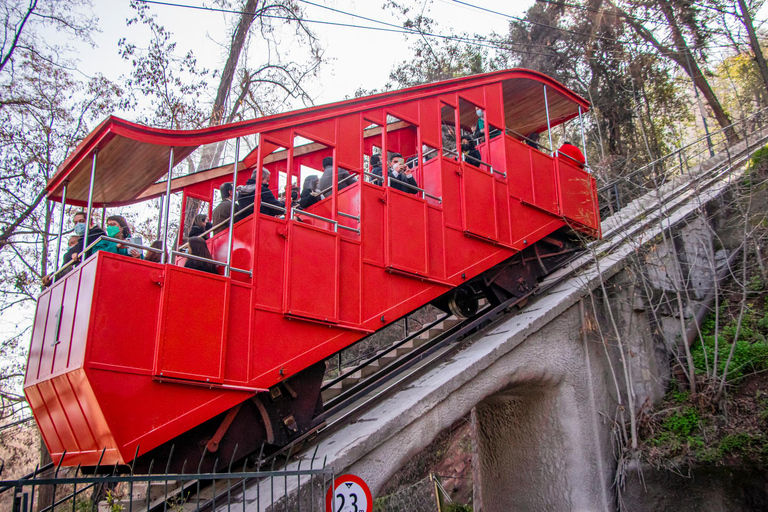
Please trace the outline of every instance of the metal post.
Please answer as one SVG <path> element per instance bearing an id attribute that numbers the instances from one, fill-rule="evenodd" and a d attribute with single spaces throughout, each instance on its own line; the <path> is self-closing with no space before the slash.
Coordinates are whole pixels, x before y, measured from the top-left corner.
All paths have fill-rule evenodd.
<path id="1" fill-rule="evenodd" d="M 163 218 L 163 253 L 161 256 L 161 263 L 164 264 L 167 262 L 168 248 L 168 236 L 170 200 L 172 173 L 174 158 L 174 148 L 171 146 L 169 157 L 169 170 L 168 170 L 165 200 L 165 210 Z"/>
<path id="2" fill-rule="evenodd" d="M 164 207 L 163 196 L 161 195 L 159 199 L 160 200 L 159 209 L 158 221 L 157 232 L 157 238 L 159 239 L 161 235 L 164 215 L 163 214 Z"/>
<path id="3" fill-rule="evenodd" d="M 585 167 L 589 167 L 586 147 L 586 141 L 581 106 L 578 107 L 582 142 L 582 150 L 584 155 L 585 161 Z"/>
<path id="4" fill-rule="evenodd" d="M 87 206 L 86 217 L 86 227 L 83 239 L 83 244 L 82 246 L 84 250 L 88 245 L 88 233 L 90 229 L 91 221 L 91 214 L 93 199 L 93 190 L 95 178 L 95 172 L 97 156 L 97 150 L 94 150 L 92 161 L 92 167 L 91 171 L 89 189 Z"/>
<path id="5" fill-rule="evenodd" d="M 227 245 L 227 255 L 225 271 L 224 275 L 229 278 L 230 274 L 231 261 L 233 241 L 233 231 L 235 208 L 235 192 L 237 184 L 239 161 L 239 156 L 240 140 L 238 136 L 235 142 L 234 168 L 233 177 L 233 187 L 230 196 L 231 207 L 230 208 L 229 229 Z"/>
<path id="6" fill-rule="evenodd" d="M 547 120 L 548 134 L 549 142 L 550 154 L 553 154 L 553 145 L 551 131 L 551 124 L 548 106 L 547 93 L 546 89 L 546 85 L 543 86 L 545 103 L 545 108 Z"/>
<path id="7" fill-rule="evenodd" d="M 106 206 L 103 206 L 102 209 L 102 227 L 105 226 L 106 220 Z"/>
<path id="8" fill-rule="evenodd" d="M 59 268 L 59 263 L 61 243 L 63 232 L 63 226 L 65 219 L 66 200 L 67 192 L 67 185 L 66 182 L 63 186 L 62 198 L 61 203 L 62 207 L 60 219 L 60 224 L 59 229 L 55 263 L 54 268 L 57 272 Z"/>

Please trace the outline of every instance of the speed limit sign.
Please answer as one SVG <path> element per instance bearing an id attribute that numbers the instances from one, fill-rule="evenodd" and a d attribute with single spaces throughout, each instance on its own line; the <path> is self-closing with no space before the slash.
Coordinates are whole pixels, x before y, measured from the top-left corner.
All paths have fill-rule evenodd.
<path id="1" fill-rule="evenodd" d="M 326 498 L 326 512 L 371 512 L 373 503 L 371 491 L 363 480 L 355 475 L 348 474 L 339 477 L 335 479 L 333 485 L 328 491 Z"/>

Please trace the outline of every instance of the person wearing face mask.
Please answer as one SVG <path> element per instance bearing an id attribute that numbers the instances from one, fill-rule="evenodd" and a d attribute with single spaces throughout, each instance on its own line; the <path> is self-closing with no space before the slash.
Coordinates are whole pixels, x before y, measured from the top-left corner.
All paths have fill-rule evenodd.
<path id="1" fill-rule="evenodd" d="M 472 134 L 472 138 L 477 141 L 481 141 L 484 137 L 485 134 L 484 129 L 485 124 L 483 114 L 483 110 L 479 108 L 476 108 L 476 113 L 478 120 L 475 129 Z"/>
<path id="2" fill-rule="evenodd" d="M 479 167 L 481 164 L 481 154 L 476 148 L 475 144 L 471 137 L 467 136 L 463 136 L 461 139 L 461 144 L 463 159 L 465 161 L 468 163 Z"/>
<path id="3" fill-rule="evenodd" d="M 123 240 L 131 239 L 131 231 L 125 218 L 120 215 L 114 215 L 107 218 L 106 232 L 109 237 Z M 139 249 L 126 247 L 121 244 L 116 245 L 118 254 L 127 255 L 134 257 L 142 257 L 142 253 Z"/>

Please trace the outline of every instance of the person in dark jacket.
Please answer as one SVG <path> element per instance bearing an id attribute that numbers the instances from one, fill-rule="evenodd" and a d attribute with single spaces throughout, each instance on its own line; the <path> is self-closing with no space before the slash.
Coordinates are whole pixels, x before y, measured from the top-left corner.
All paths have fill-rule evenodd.
<path id="1" fill-rule="evenodd" d="M 380 178 L 372 178 L 370 183 L 381 186 L 383 184 L 382 173 L 382 169 L 381 154 L 375 154 L 370 157 L 369 166 L 371 175 L 372 174 Z"/>
<path id="2" fill-rule="evenodd" d="M 306 176 L 304 183 L 299 202 L 299 206 L 301 209 L 305 209 L 309 207 L 323 199 L 323 195 L 320 193 L 318 176 L 314 175 Z"/>
<path id="3" fill-rule="evenodd" d="M 212 257 L 203 238 L 194 236 L 189 238 L 188 242 L 189 250 L 189 254 L 211 260 Z M 200 261 L 195 259 L 188 258 L 185 263 L 185 268 L 187 268 L 215 274 L 218 274 L 217 265 L 209 262 Z"/>
<path id="4" fill-rule="evenodd" d="M 332 186 L 333 166 L 333 157 L 325 157 L 322 162 L 324 170 L 319 182 L 319 188 L 325 197 L 329 197 L 333 192 Z M 340 191 L 347 187 L 352 185 L 356 181 L 348 170 L 338 168 L 338 190 Z"/>
<path id="5" fill-rule="evenodd" d="M 390 179 L 389 186 L 397 190 L 411 194 L 415 194 L 419 192 L 417 183 L 413 175 L 413 170 L 406 165 L 403 156 L 399 153 L 391 153 L 389 157 L 389 162 L 388 175 Z"/>
<path id="6" fill-rule="evenodd" d="M 202 236 L 203 239 L 209 239 L 209 234 L 202 235 L 212 227 L 212 223 L 208 221 L 208 216 L 204 213 L 200 213 L 195 216 L 191 227 L 188 234 L 188 238 L 197 237 Z"/>
<path id="7" fill-rule="evenodd" d="M 278 200 L 269 188 L 269 182 L 271 174 L 267 169 L 262 169 L 262 181 L 260 189 L 261 193 L 261 200 L 260 213 L 272 216 L 276 216 L 284 214 L 285 203 Z M 247 215 L 252 212 L 255 199 L 255 194 L 257 186 L 256 182 L 258 170 L 255 169 L 250 179 L 246 181 L 246 185 L 238 188 L 237 200 L 240 206 L 243 211 L 243 215 Z"/>
<path id="8" fill-rule="evenodd" d="M 470 164 L 474 165 L 478 167 L 481 165 L 481 154 L 476 148 L 475 144 L 471 137 L 467 136 L 463 136 L 461 139 L 461 145 L 463 157 L 463 160 Z"/>
<path id="9" fill-rule="evenodd" d="M 219 187 L 222 200 L 214 209 L 212 213 L 212 223 L 214 227 L 229 219 L 232 205 L 233 182 L 226 182 Z M 213 233 L 216 234 L 228 228 L 224 225 L 214 229 Z M 237 213 L 240 209 L 240 207 L 236 201 L 234 211 Z M 239 217 L 235 216 L 235 221 L 237 221 Z"/>

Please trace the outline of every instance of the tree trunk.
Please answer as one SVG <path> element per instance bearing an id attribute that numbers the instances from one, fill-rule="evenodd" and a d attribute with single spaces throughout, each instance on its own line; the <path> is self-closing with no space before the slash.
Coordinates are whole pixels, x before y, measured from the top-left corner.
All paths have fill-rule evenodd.
<path id="1" fill-rule="evenodd" d="M 737 0 L 742 14 L 742 21 L 747 30 L 757 66 L 767 89 L 768 89 L 768 65 L 764 57 L 752 22 L 752 18 L 749 11 L 745 0 Z"/>
<path id="2" fill-rule="evenodd" d="M 224 110 L 232 85 L 239 58 L 251 26 L 255 18 L 255 13 L 260 0 L 245 0 L 245 4 L 242 9 L 240 18 L 233 34 L 228 56 L 221 77 L 217 93 L 212 109 L 209 126 L 219 125 L 224 117 Z M 213 144 L 204 148 L 201 157 L 197 170 L 204 170 L 212 167 L 220 154 L 217 150 L 218 144 Z M 199 207 L 200 201 L 189 197 L 187 204 L 187 209 L 184 213 L 184 233 L 188 232 Z"/>
<path id="3" fill-rule="evenodd" d="M 679 65 L 692 79 L 696 88 L 703 94 L 717 121 L 724 130 L 729 141 L 734 142 L 739 140 L 738 136 L 732 126 L 731 122 L 698 65 L 685 40 L 670 5 L 667 0 L 657 0 L 657 3 L 666 19 L 674 42 L 674 49 L 663 45 L 644 25 L 611 2 L 617 10 L 640 37 L 653 46 L 663 55 L 667 55 Z"/>

